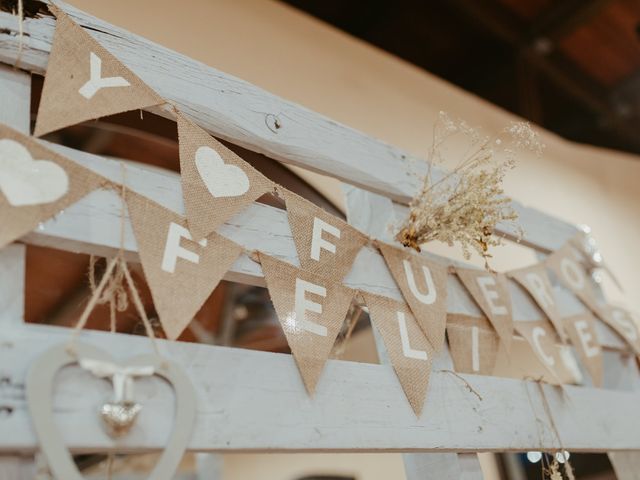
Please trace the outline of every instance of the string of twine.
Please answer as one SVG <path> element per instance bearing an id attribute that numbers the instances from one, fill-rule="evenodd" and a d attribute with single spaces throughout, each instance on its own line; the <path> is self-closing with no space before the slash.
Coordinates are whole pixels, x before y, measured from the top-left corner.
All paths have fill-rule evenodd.
<path id="1" fill-rule="evenodd" d="M 558 443 L 560 453 L 564 459 L 564 470 L 569 480 L 575 480 L 574 472 L 569 460 L 565 455 L 565 449 L 558 430 L 544 387 L 544 383 L 541 378 L 525 378 L 525 380 L 532 380 L 536 384 L 542 399 L 543 407 L 548 420 L 548 424 Z M 527 382 L 525 382 L 524 386 L 536 423 L 541 449 L 543 444 L 543 432 L 541 429 L 546 422 L 538 416 L 535 410 Z M 542 459 L 542 469 L 543 479 L 545 471 L 551 472 L 558 467 L 557 457 L 554 456 L 551 463 L 543 452 Z M 564 398 L 567 398 L 564 388 L 560 387 Z M 547 465 L 545 468 L 545 462 Z"/>
<path id="2" fill-rule="evenodd" d="M 14 68 L 19 68 L 21 61 L 23 53 L 24 43 L 24 9 L 23 0 L 18 0 L 18 13 L 17 11 L 18 19 L 18 50 L 15 63 L 14 64 Z"/>
<path id="3" fill-rule="evenodd" d="M 103 292 L 99 296 L 96 304 L 104 304 L 109 303 L 110 313 L 110 330 L 113 334 L 116 330 L 116 316 L 117 312 L 123 312 L 127 310 L 129 306 L 128 296 L 123 284 L 124 276 L 124 271 L 120 261 L 116 266 L 115 273 L 109 277 L 109 281 Z M 126 200 L 126 171 L 124 164 L 120 163 L 123 181 L 120 187 L 120 195 L 122 199 L 120 217 L 120 231 L 119 248 L 117 256 L 123 259 L 124 253 L 125 208 Z M 89 266 L 89 282 L 92 293 L 95 293 L 97 288 L 96 281 L 96 266 L 97 258 L 91 254 Z"/>
<path id="4" fill-rule="evenodd" d="M 336 347 L 334 353 L 335 358 L 341 359 L 344 354 L 346 350 L 352 335 L 359 321 L 361 316 L 361 312 L 359 311 L 350 317 L 348 321 L 349 322 L 347 330 L 342 338 L 342 340 Z"/>
<path id="5" fill-rule="evenodd" d="M 90 315 L 97 305 L 101 303 L 110 303 L 110 332 L 116 332 L 116 311 L 124 311 L 128 305 L 128 296 L 124 284 L 125 282 L 135 308 L 143 323 L 146 333 L 150 340 L 155 354 L 161 357 L 153 328 L 147 314 L 124 257 L 124 240 L 126 193 L 126 171 L 123 163 L 120 163 L 123 178 L 120 191 L 122 205 L 120 216 L 120 246 L 116 256 L 109 260 L 105 271 L 99 283 L 95 286 L 95 258 L 90 258 L 90 272 L 89 277 L 92 294 L 76 324 L 67 348 L 71 354 L 75 354 L 75 343 L 80 332 L 86 325 Z"/>
<path id="6" fill-rule="evenodd" d="M 480 401 L 483 401 L 483 398 L 477 390 L 463 377 L 453 370 L 449 369 L 442 369 L 437 372 L 450 374 L 458 379 L 463 383 L 465 388 L 471 393 L 475 395 Z"/>
<path id="7" fill-rule="evenodd" d="M 568 458 L 566 457 L 564 452 L 566 451 L 564 447 L 560 436 L 559 431 L 555 422 L 542 381 L 538 379 L 537 384 L 538 388 L 543 401 L 543 405 L 546 414 L 549 419 L 550 424 L 553 432 L 557 440 L 561 450 L 561 454 L 564 459 L 564 466 L 565 472 L 570 480 L 574 480 L 573 470 Z M 564 390 L 562 390 L 563 395 L 564 394 Z"/>

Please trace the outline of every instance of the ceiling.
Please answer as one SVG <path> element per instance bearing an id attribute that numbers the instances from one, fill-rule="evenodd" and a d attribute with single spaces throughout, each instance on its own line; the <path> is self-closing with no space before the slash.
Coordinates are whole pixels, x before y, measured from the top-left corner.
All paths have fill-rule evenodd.
<path id="1" fill-rule="evenodd" d="M 640 15 L 640 0 L 431 0 L 362 1 L 320 0 L 282 0 L 287 3 L 366 41 L 571 140 L 640 154 Z"/>

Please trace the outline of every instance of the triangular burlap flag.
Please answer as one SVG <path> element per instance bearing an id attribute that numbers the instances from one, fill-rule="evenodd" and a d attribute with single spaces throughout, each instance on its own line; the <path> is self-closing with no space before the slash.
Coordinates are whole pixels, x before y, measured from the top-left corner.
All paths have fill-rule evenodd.
<path id="1" fill-rule="evenodd" d="M 59 8 L 49 4 L 49 7 L 57 17 L 57 21 L 35 128 L 35 135 L 40 136 L 59 129 L 85 121 L 123 112 L 144 108 L 164 103 L 163 99 L 152 90 Z"/>
<path id="2" fill-rule="evenodd" d="M 327 279 L 298 268 L 290 264 L 260 253 L 259 258 L 271 299 L 300 372 L 306 389 L 312 395 L 340 330 L 344 322 L 355 292 L 338 282 Z"/>
<path id="3" fill-rule="evenodd" d="M 408 400 L 417 417 L 421 414 L 424 404 L 435 352 L 427 338 L 420 328 L 413 314 L 405 303 L 396 301 L 389 298 L 362 292 L 366 304 L 369 310 L 371 322 L 380 333 L 392 365 Z"/>
<path id="4" fill-rule="evenodd" d="M 351 268 L 358 253 L 369 240 L 366 236 L 347 223 L 301 197 L 286 190 L 283 194 L 285 200 L 288 219 L 296 247 L 300 263 L 303 269 L 337 281 L 342 281 Z"/>
<path id="5" fill-rule="evenodd" d="M 498 350 L 499 338 L 492 326 L 486 318 L 479 318 L 462 315 L 447 315 L 447 334 L 450 352 L 454 366 L 456 372 L 483 375 L 492 375 L 496 364 Z"/>
<path id="6" fill-rule="evenodd" d="M 640 480 L 640 451 L 628 450 L 630 451 L 612 451 L 608 452 L 608 457 L 615 473 L 615 479 L 620 480 Z"/>
<path id="7" fill-rule="evenodd" d="M 567 378 L 566 373 L 567 368 L 564 364 L 564 360 L 561 358 L 560 351 L 555 342 L 560 339 L 549 321 L 545 320 L 539 321 L 520 321 L 514 322 L 514 328 L 530 345 L 535 355 L 540 361 L 543 366 L 551 373 L 552 377 L 556 382 L 561 383 L 561 378 Z"/>
<path id="8" fill-rule="evenodd" d="M 637 322 L 632 316 L 630 312 L 620 307 L 609 305 L 602 308 L 603 314 L 600 318 L 611 327 L 631 346 L 636 355 L 640 355 L 640 331 Z"/>
<path id="9" fill-rule="evenodd" d="M 574 293 L 582 302 L 588 308 L 601 319 L 607 321 L 604 317 L 606 314 L 601 306 L 597 303 L 597 298 L 587 271 L 583 263 L 583 257 L 569 242 L 558 250 L 552 253 L 545 261 L 546 266 L 553 271 L 562 284 Z"/>
<path id="10" fill-rule="evenodd" d="M 237 155 L 223 145 L 201 128 L 179 113 L 177 117 L 179 140 L 181 180 L 189 229 L 196 240 L 205 237 L 227 220 L 264 194 L 273 190 L 274 186 L 272 182 Z"/>
<path id="11" fill-rule="evenodd" d="M 381 242 L 376 242 L 394 278 L 417 320 L 419 325 L 437 353 L 441 350 L 444 344 L 447 318 L 447 282 L 448 268 L 425 257 L 417 255 Z"/>
<path id="12" fill-rule="evenodd" d="M 563 341 L 566 341 L 567 335 L 564 329 L 563 320 L 559 312 L 553 288 L 545 267 L 543 264 L 538 264 L 528 267 L 511 271 L 506 274 L 514 279 L 529 293 L 536 303 L 547 316 Z"/>
<path id="13" fill-rule="evenodd" d="M 80 165 L 46 148 L 36 139 L 22 134 L 0 123 L 0 226 L 0 248 L 1 248 L 36 228 L 38 224 L 51 218 L 92 191 L 109 184 L 107 179 Z"/>
<path id="14" fill-rule="evenodd" d="M 155 307 L 164 330 L 169 339 L 176 339 L 188 325 L 192 319 L 242 251 L 241 247 L 233 242 L 215 233 L 198 242 L 194 242 L 183 217 L 134 192 L 127 191 L 126 200 L 145 276 L 152 294 Z"/>
<path id="15" fill-rule="evenodd" d="M 511 298 L 508 285 L 508 281 L 504 275 L 491 273 L 484 270 L 456 267 L 455 270 L 458 276 L 475 301 L 494 327 L 507 352 L 509 352 L 513 337 L 513 324 Z"/>
<path id="16" fill-rule="evenodd" d="M 591 376 L 594 386 L 601 387 L 603 380 L 603 360 L 601 347 L 597 339 L 597 333 L 595 327 L 595 320 L 591 314 L 586 313 L 566 318 L 564 320 L 567 333 L 581 360 Z"/>

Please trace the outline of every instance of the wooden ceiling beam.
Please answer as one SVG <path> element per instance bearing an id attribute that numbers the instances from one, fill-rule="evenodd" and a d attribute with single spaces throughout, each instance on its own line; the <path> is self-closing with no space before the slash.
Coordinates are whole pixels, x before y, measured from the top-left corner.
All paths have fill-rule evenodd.
<path id="1" fill-rule="evenodd" d="M 549 41 L 554 42 L 566 36 L 572 32 L 578 27 L 586 23 L 598 13 L 607 4 L 612 0 L 564 0 L 554 2 L 535 19 L 529 28 L 530 32 L 529 36 L 532 40 L 543 38 Z"/>
<path id="2" fill-rule="evenodd" d="M 636 70 L 635 72 L 617 84 L 610 92 L 609 99 L 612 105 L 621 116 L 638 119 L 640 118 L 640 70 Z"/>
<path id="3" fill-rule="evenodd" d="M 507 10 L 491 0 L 451 0 L 450 4 L 495 35 L 512 46 L 515 51 L 534 67 L 541 72 L 568 95 L 574 98 L 598 116 L 598 123 L 635 148 L 640 148 L 640 139 L 637 134 L 639 126 L 619 114 L 618 110 L 608 101 L 609 93 L 594 82 L 589 81 L 584 74 L 578 71 L 571 61 L 559 52 L 532 46 L 530 34 L 526 25 Z M 585 21 L 588 15 L 593 15 L 597 7 L 601 8 L 604 2 L 593 0 L 583 1 L 590 5 L 580 8 L 581 13 L 576 15 Z M 555 23 L 545 19 L 549 33 L 559 34 L 562 23 Z M 573 28 L 578 25 L 573 22 Z M 554 15 L 559 18 L 560 13 Z"/>

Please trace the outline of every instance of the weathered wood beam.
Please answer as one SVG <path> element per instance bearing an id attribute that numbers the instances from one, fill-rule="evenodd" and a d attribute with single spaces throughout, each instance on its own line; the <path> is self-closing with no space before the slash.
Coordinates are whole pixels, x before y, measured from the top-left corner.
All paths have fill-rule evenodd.
<path id="1" fill-rule="evenodd" d="M 604 6 L 611 2 L 611 0 L 563 0 L 550 3 L 533 21 L 529 28 L 529 38 L 533 40 L 542 37 L 550 41 L 554 42 L 568 35 L 578 27 L 586 23 L 598 13 L 599 13 Z"/>
<path id="2" fill-rule="evenodd" d="M 24 303 L 26 259 L 26 249 L 24 245 L 18 244 L 12 244 L 0 251 L 0 324 L 4 326 L 11 322 L 24 322 Z M 28 134 L 30 123 L 30 106 L 31 82 L 30 75 L 5 65 L 0 65 L 0 122 L 9 123 L 17 130 Z"/>
<path id="3" fill-rule="evenodd" d="M 24 323 L 25 303 L 26 259 L 26 246 L 22 244 L 11 244 L 0 250 L 0 330 L 4 331 L 14 326 L 20 327 Z M 13 69 L 5 65 L 0 65 L 0 117 L 0 121 L 12 124 L 15 129 L 28 134 L 30 125 L 30 106 L 31 82 L 30 75 L 24 72 Z M 0 455 L 0 478 L 8 480 L 25 480 L 34 478 L 35 474 L 34 456 L 14 456 Z"/>
<path id="4" fill-rule="evenodd" d="M 540 387 L 534 382 L 469 375 L 455 376 L 444 371 L 433 370 L 424 411 L 419 420 L 414 416 L 391 366 L 329 360 L 313 399 L 306 393 L 293 358 L 289 355 L 175 342 L 159 341 L 162 354 L 179 363 L 191 378 L 197 391 L 198 405 L 197 417 L 189 448 L 198 451 L 383 451 L 448 452 L 555 450 L 561 447 L 553 431 L 552 422 L 546 414 Z M 174 396 L 167 384 L 159 379 L 136 380 L 136 397 L 145 407 L 132 434 L 116 443 L 105 434 L 95 412 L 107 394 L 105 383 L 76 368 L 68 368 L 59 375 L 52 410 L 66 443 L 74 452 L 113 451 L 142 451 L 163 449 L 170 430 Z M 565 448 L 571 451 L 607 451 L 640 449 L 640 416 L 628 414 L 636 410 L 640 398 L 638 392 L 625 392 L 568 386 L 561 388 L 545 385 L 542 389 Z M 0 351 L 0 362 L 5 380 L 0 391 L 0 406 L 12 411 L 0 420 L 0 452 L 34 451 L 38 448 L 25 403 L 24 384 L 26 373 L 35 358 L 47 349 L 69 339 L 69 331 L 63 328 L 30 325 L 3 330 Z M 117 359 L 150 350 L 149 340 L 141 337 L 92 331 L 81 332 L 80 340 L 107 350 Z"/>
<path id="5" fill-rule="evenodd" d="M 56 2 L 95 38 L 161 95 L 171 101 L 209 132 L 221 138 L 274 159 L 328 175 L 405 203 L 413 196 L 421 183 L 415 174 L 426 168 L 425 162 L 403 151 L 262 90 L 246 82 L 195 61 L 107 23 L 61 2 Z M 21 63 L 21 67 L 38 74 L 45 73 L 55 25 L 53 16 L 25 19 L 25 35 Z M 526 210 L 532 215 L 547 218 L 547 227 L 555 229 L 539 236 L 526 232 L 522 244 L 548 251 L 558 247 L 551 239 L 561 237 L 566 230 L 575 227 L 515 202 L 516 209 Z M 0 11 L 0 62 L 15 63 L 18 51 L 17 17 Z M 514 232 L 506 226 L 498 230 L 509 238 L 514 238 Z M 172 112 L 155 108 L 155 113 L 171 118 Z M 272 122 L 277 118 L 278 128 Z"/>

